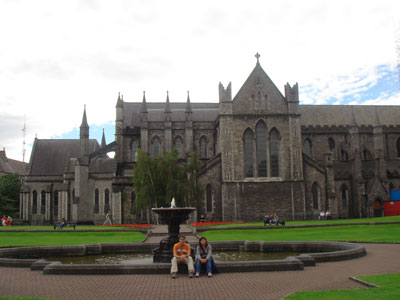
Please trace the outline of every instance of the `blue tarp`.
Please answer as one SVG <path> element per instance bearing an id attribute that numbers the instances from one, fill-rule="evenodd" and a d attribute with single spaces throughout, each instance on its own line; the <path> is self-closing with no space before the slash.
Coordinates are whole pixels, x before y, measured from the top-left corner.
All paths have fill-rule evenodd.
<path id="1" fill-rule="evenodd" d="M 397 190 L 392 190 L 390 191 L 391 199 L 390 197 L 391 201 L 400 201 L 400 189 L 395 189 Z"/>

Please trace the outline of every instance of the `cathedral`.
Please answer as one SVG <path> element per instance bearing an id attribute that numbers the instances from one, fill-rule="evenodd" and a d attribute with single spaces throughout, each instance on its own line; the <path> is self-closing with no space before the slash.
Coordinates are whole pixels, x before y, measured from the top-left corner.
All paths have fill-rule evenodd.
<path id="1" fill-rule="evenodd" d="M 170 102 L 168 94 L 165 102 L 148 102 L 144 93 L 142 101 L 128 103 L 119 95 L 116 104 L 115 141 L 107 144 L 103 136 L 101 144 L 89 137 L 89 129 L 85 108 L 82 120 L 79 139 L 35 139 L 20 199 L 20 217 L 31 224 L 49 224 L 63 219 L 84 224 L 103 224 L 107 210 L 111 210 L 114 222 L 118 224 L 146 222 L 144 214 L 135 208 L 135 188 L 132 183 L 138 148 L 155 157 L 176 148 L 182 161 L 187 160 L 189 152 L 197 152 L 203 165 L 198 178 L 205 190 L 202 211 L 197 211 L 197 216 L 204 214 L 209 221 L 261 221 L 265 214 L 276 213 L 281 219 L 290 220 L 317 219 L 320 212 L 329 210 L 333 218 L 355 218 L 384 216 L 384 203 L 390 200 L 390 190 L 400 188 L 400 106 L 299 105 L 298 85 L 285 84 L 283 95 L 262 68 L 257 54 L 256 65 L 236 95 L 232 97 L 231 86 L 219 84 L 219 100 L 214 103 L 191 103 L 189 93 L 186 102 Z M 116 152 L 111 159 L 107 152 Z"/>

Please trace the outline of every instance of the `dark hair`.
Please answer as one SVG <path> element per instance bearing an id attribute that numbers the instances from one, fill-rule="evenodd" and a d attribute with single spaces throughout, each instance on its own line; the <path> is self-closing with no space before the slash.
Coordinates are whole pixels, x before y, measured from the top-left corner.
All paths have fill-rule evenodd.
<path id="1" fill-rule="evenodd" d="M 180 235 L 179 236 L 179 240 L 182 238 L 186 239 L 186 236 L 182 234 Z"/>
<path id="2" fill-rule="evenodd" d="M 199 244 L 201 247 L 201 241 L 204 240 L 206 241 L 206 247 L 208 244 L 206 237 L 201 237 L 199 240 Z"/>

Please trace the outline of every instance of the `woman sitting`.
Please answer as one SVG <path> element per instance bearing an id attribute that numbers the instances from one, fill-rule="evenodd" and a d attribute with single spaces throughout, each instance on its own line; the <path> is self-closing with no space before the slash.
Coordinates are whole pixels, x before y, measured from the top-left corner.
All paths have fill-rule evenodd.
<path id="1" fill-rule="evenodd" d="M 195 271 L 196 269 L 195 277 L 199 277 L 201 267 L 204 263 L 206 266 L 206 271 L 208 275 L 208 277 L 212 277 L 211 269 L 212 257 L 211 258 L 212 250 L 211 245 L 207 244 L 207 240 L 204 236 L 199 239 L 199 244 L 196 249 L 196 258 Z"/>

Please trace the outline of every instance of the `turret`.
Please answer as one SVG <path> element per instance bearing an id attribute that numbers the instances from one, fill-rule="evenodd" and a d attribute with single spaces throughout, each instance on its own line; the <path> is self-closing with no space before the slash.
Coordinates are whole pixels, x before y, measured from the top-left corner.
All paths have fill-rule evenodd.
<path id="1" fill-rule="evenodd" d="M 83 113 L 82 122 L 80 128 L 80 157 L 79 161 L 81 165 L 88 165 L 89 161 L 89 156 L 88 158 L 89 152 L 89 127 L 87 122 L 86 111 L 86 106 L 85 104 Z"/>

